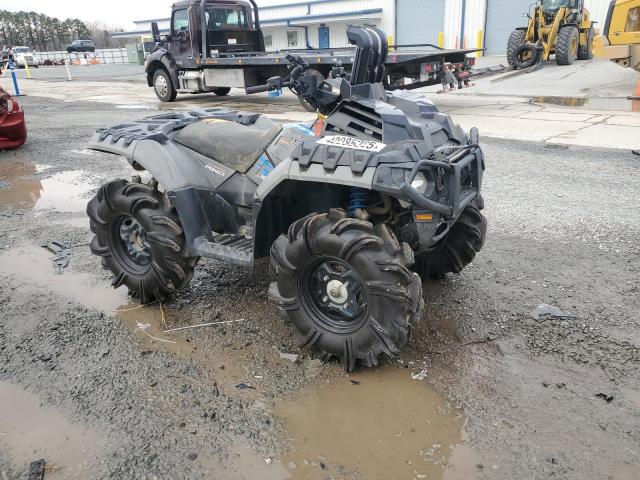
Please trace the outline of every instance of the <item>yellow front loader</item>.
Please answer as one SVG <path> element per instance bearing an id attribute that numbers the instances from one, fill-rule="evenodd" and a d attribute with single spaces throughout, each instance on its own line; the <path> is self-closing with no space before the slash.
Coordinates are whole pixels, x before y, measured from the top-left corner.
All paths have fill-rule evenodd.
<path id="1" fill-rule="evenodd" d="M 584 0 L 541 0 L 536 5 L 526 28 L 519 28 L 513 31 L 508 41 L 507 55 L 509 64 L 515 69 L 524 69 L 548 60 L 553 53 L 558 65 L 571 65 L 577 60 L 587 60 L 593 58 L 593 50 L 592 45 L 595 35 L 594 24 L 591 20 L 589 12 L 584 6 Z"/>
<path id="2" fill-rule="evenodd" d="M 594 44 L 595 54 L 598 58 L 609 59 L 625 67 L 632 67 L 640 72 L 640 0 L 614 0 L 610 4 L 606 22 L 603 31 L 603 35 L 596 37 Z"/>

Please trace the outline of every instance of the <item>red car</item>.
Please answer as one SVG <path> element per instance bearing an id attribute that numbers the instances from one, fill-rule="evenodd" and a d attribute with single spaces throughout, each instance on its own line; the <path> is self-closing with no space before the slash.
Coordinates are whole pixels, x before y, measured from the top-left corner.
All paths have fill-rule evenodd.
<path id="1" fill-rule="evenodd" d="M 0 150 L 17 148 L 25 143 L 27 136 L 26 127 L 24 117 L 24 113 L 17 102 L 4 90 L 0 86 Z"/>

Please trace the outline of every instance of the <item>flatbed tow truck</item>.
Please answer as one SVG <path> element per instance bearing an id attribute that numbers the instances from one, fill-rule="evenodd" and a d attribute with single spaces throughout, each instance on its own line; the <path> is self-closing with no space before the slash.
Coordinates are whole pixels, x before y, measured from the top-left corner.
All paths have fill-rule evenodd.
<path id="1" fill-rule="evenodd" d="M 174 101 L 179 93 L 197 93 L 212 92 L 218 95 L 227 95 L 231 88 L 243 88 L 247 94 L 262 92 L 270 78 L 287 76 L 288 55 L 300 57 L 312 67 L 306 72 L 327 79 L 335 67 L 349 72 L 354 61 L 352 48 L 308 49 L 266 52 L 256 0 L 182 0 L 172 6 L 170 35 L 160 35 L 157 23 L 151 23 L 151 29 L 156 45 L 145 64 L 148 85 L 153 88 L 159 99 L 166 102 Z M 475 64 L 475 58 L 467 55 L 478 51 L 474 49 L 445 49 L 429 44 L 389 46 L 384 83 L 388 89 L 413 89 L 436 84 L 463 87 L 468 83 L 469 71 Z"/>

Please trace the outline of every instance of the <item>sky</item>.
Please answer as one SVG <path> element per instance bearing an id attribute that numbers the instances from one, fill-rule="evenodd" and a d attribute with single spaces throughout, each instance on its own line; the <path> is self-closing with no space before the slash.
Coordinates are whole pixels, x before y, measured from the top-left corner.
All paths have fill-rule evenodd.
<path id="1" fill-rule="evenodd" d="M 100 21 L 108 25 L 130 29 L 133 25 L 133 21 L 169 17 L 173 0 L 0 0 L 0 8 L 12 11 L 34 11 L 61 19 L 70 18 L 78 18 L 85 21 Z M 294 0 L 257 0 L 258 5 L 266 5 L 290 2 Z"/>

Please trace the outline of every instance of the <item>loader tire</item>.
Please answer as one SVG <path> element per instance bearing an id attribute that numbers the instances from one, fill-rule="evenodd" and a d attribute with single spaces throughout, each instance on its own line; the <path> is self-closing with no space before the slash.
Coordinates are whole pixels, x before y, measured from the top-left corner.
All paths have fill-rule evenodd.
<path id="1" fill-rule="evenodd" d="M 374 227 L 371 223 L 347 217 L 343 210 L 333 210 L 328 214 L 312 214 L 292 224 L 287 235 L 280 236 L 274 243 L 271 250 L 271 265 L 277 275 L 277 281 L 272 283 L 269 290 L 269 298 L 295 326 L 300 348 L 314 348 L 323 354 L 339 358 L 345 370 L 352 371 L 357 365 L 376 366 L 382 353 L 393 359 L 407 341 L 411 328 L 419 319 L 423 306 L 421 280 L 408 268 L 413 262 L 412 250 L 406 245 L 400 244 L 393 233 L 384 225 Z"/>
<path id="2" fill-rule="evenodd" d="M 540 53 L 535 45 L 529 43 L 521 45 L 516 49 L 513 68 L 521 70 L 526 69 L 531 67 L 538 63 Z"/>
<path id="3" fill-rule="evenodd" d="M 221 87 L 214 89 L 213 92 L 216 96 L 224 96 L 228 95 L 231 89 L 228 87 Z"/>
<path id="4" fill-rule="evenodd" d="M 586 44 L 580 46 L 578 54 L 578 60 L 590 60 L 594 58 L 593 47 L 593 41 L 595 36 L 595 32 L 593 27 L 592 27 L 585 32 L 586 38 Z"/>
<path id="5" fill-rule="evenodd" d="M 577 27 L 573 26 L 566 26 L 561 28 L 557 36 L 556 49 L 556 63 L 559 65 L 570 65 L 574 63 L 578 57 L 579 45 L 579 31 Z"/>
<path id="6" fill-rule="evenodd" d="M 186 286 L 191 280 L 198 257 L 189 257 L 184 234 L 177 213 L 166 194 L 147 184 L 115 180 L 102 186 L 87 207 L 91 230 L 95 235 L 90 244 L 92 253 L 102 258 L 102 265 L 113 273 L 112 287 L 117 288 L 126 284 L 132 296 L 139 298 L 142 304 L 164 299 Z"/>
<path id="7" fill-rule="evenodd" d="M 526 31 L 522 30 L 514 30 L 510 35 L 508 42 L 507 49 L 507 58 L 509 66 L 513 67 L 515 66 L 516 52 L 518 48 L 525 43 Z"/>
<path id="8" fill-rule="evenodd" d="M 428 253 L 417 255 L 414 270 L 424 279 L 444 279 L 447 273 L 460 273 L 473 261 L 476 255 L 482 248 L 486 239 L 487 221 L 481 211 L 484 207 L 483 197 L 479 197 L 465 209 L 447 234 L 434 249 Z"/>

